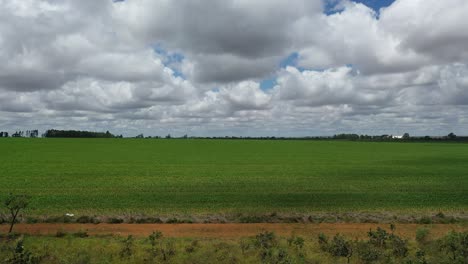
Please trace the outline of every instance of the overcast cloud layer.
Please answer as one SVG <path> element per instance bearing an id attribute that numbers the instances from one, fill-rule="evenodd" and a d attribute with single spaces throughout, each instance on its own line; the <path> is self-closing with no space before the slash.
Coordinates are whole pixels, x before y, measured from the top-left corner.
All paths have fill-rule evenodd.
<path id="1" fill-rule="evenodd" d="M 168 133 L 179 135 L 299 136 L 344 133 L 442 135 L 452 132 L 468 136 L 468 0 L 396 0 L 391 6 L 377 10 L 352 1 L 290 0 L 177 0 L 129 0 L 116 2 L 109 0 L 0 0 L 0 131 L 55 128 L 109 131 L 126 135 L 164 135 Z"/>

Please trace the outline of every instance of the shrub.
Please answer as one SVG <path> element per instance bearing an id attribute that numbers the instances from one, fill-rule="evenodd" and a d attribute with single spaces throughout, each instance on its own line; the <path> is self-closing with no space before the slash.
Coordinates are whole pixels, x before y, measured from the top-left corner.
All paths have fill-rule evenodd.
<path id="1" fill-rule="evenodd" d="M 440 212 L 436 214 L 436 217 L 441 218 L 445 218 L 445 214 L 441 212 Z"/>
<path id="2" fill-rule="evenodd" d="M 318 236 L 318 242 L 321 250 L 325 252 L 328 252 L 329 246 L 329 240 L 328 238 L 325 234 L 321 233 Z"/>
<path id="3" fill-rule="evenodd" d="M 240 217 L 239 222 L 244 223 L 263 223 L 268 222 L 268 217 L 266 216 L 242 216 L 244 217 Z"/>
<path id="4" fill-rule="evenodd" d="M 123 246 L 119 254 L 121 258 L 129 257 L 133 255 L 133 253 L 134 241 L 133 236 L 129 235 L 123 242 Z"/>
<path id="5" fill-rule="evenodd" d="M 40 262 L 40 258 L 36 256 L 33 255 L 29 250 L 25 249 L 24 245 L 24 241 L 21 237 L 16 243 L 16 244 L 13 251 L 12 257 L 6 260 L 5 263 L 10 264 L 37 264 Z"/>
<path id="6" fill-rule="evenodd" d="M 55 237 L 60 238 L 61 238 L 66 236 L 66 233 L 60 230 L 56 232 Z"/>
<path id="7" fill-rule="evenodd" d="M 185 247 L 185 251 L 188 253 L 192 253 L 195 252 L 195 251 L 198 247 L 198 240 L 195 240 L 191 242 L 190 245 L 189 245 Z"/>
<path id="8" fill-rule="evenodd" d="M 294 235 L 287 239 L 287 242 L 289 246 L 295 246 L 297 250 L 298 249 L 302 249 L 304 245 L 305 240 L 301 237 Z"/>
<path id="9" fill-rule="evenodd" d="M 429 229 L 423 227 L 419 227 L 416 231 L 416 240 L 417 242 L 422 244 L 427 242 L 427 238 L 429 234 Z"/>
<path id="10" fill-rule="evenodd" d="M 298 249 L 302 249 L 304 245 L 305 240 L 301 237 L 296 237 L 296 238 L 293 242 L 293 243 L 296 247 Z"/>
<path id="11" fill-rule="evenodd" d="M 329 252 L 332 256 L 337 257 L 343 257 L 347 258 L 347 262 L 349 263 L 351 258 L 353 254 L 353 251 L 352 246 L 350 241 L 346 240 L 344 236 L 338 234 L 333 237 L 333 238 L 330 243 L 329 250 Z"/>
<path id="12" fill-rule="evenodd" d="M 418 221 L 419 224 L 432 224 L 432 219 L 430 217 L 424 216 L 425 217 L 421 217 Z"/>
<path id="13" fill-rule="evenodd" d="M 250 248 L 252 243 L 248 240 L 244 239 L 242 239 L 239 241 L 239 245 L 241 249 L 242 254 L 245 255 L 246 251 L 248 251 Z"/>
<path id="14" fill-rule="evenodd" d="M 88 233 L 85 231 L 79 231 L 75 233 L 73 233 L 74 238 L 75 237 L 80 238 L 84 238 L 89 237 Z"/>
<path id="15" fill-rule="evenodd" d="M 452 231 L 444 237 L 438 241 L 439 243 L 440 250 L 450 257 L 452 263 L 468 263 L 468 232 L 459 233 Z"/>
<path id="16" fill-rule="evenodd" d="M 162 253 L 163 259 L 164 261 L 168 260 L 168 258 L 176 255 L 176 250 L 174 241 L 170 240 L 168 240 L 165 244 L 161 251 Z"/>
<path id="17" fill-rule="evenodd" d="M 39 219 L 34 217 L 27 217 L 26 219 L 26 223 L 29 224 L 35 224 L 39 222 Z M 1 221 L 0 219 L 0 223 L 1 225 Z"/>
<path id="18" fill-rule="evenodd" d="M 370 243 L 376 246 L 381 248 L 385 248 L 387 240 L 388 240 L 389 236 L 389 235 L 386 230 L 382 229 L 383 228 L 378 227 L 376 231 L 373 231 L 371 230 L 368 232 L 369 242 Z"/>
<path id="19" fill-rule="evenodd" d="M 75 220 L 77 221 L 75 222 L 84 224 L 88 223 L 92 223 L 96 224 L 99 223 L 99 220 L 94 217 L 86 216 L 81 216 Z"/>
<path id="20" fill-rule="evenodd" d="M 120 218 L 109 218 L 108 220 L 107 218 L 107 223 L 112 224 L 120 224 L 124 222 L 124 220 Z"/>
<path id="21" fill-rule="evenodd" d="M 372 263 L 379 260 L 379 259 L 383 253 L 382 250 L 371 244 L 367 242 L 358 242 L 356 247 L 357 255 L 360 260 L 365 263 Z"/>
<path id="22" fill-rule="evenodd" d="M 275 234 L 272 232 L 268 232 L 266 231 L 256 235 L 255 240 L 255 244 L 257 248 L 266 249 L 272 248 L 273 247 L 277 245 L 277 240 Z"/>
<path id="23" fill-rule="evenodd" d="M 133 222 L 135 223 L 140 224 L 159 223 L 163 223 L 163 221 L 159 218 L 152 217 L 149 217 L 145 218 L 139 218 L 135 220 L 134 218 Z"/>
<path id="24" fill-rule="evenodd" d="M 153 233 L 148 236 L 150 237 L 148 237 L 151 244 L 152 248 L 155 248 L 156 244 L 156 242 L 160 240 L 163 236 L 162 232 L 158 231 L 153 231 Z"/>
<path id="25" fill-rule="evenodd" d="M 402 258 L 407 256 L 408 254 L 407 240 L 404 240 L 397 236 L 393 235 L 391 237 L 392 250 L 392 254 L 397 257 L 401 257 Z"/>
<path id="26" fill-rule="evenodd" d="M 171 219 L 167 219 L 166 222 L 166 223 L 171 224 L 175 224 L 182 223 L 176 218 L 169 218 Z"/>

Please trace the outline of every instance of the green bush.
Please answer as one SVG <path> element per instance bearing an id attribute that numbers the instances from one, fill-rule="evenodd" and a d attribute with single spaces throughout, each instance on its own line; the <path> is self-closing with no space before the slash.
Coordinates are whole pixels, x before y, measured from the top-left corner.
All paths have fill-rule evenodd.
<path id="1" fill-rule="evenodd" d="M 16 241 L 16 245 L 14 247 L 11 257 L 5 260 L 5 264 L 36 264 L 40 263 L 40 258 L 36 256 L 31 252 L 24 247 L 24 241 L 22 237 Z"/>
<path id="2" fill-rule="evenodd" d="M 350 258 L 351 258 L 353 254 L 353 250 L 351 242 L 347 240 L 344 236 L 338 234 L 333 237 L 334 238 L 330 241 L 329 252 L 330 254 L 335 257 L 342 257 L 346 258 L 348 263 L 350 262 Z"/>
<path id="3" fill-rule="evenodd" d="M 420 224 L 432 224 L 433 222 L 431 218 L 426 216 L 422 217 L 417 221 Z"/>
<path id="4" fill-rule="evenodd" d="M 60 230 L 56 232 L 55 237 L 60 238 L 61 238 L 66 236 L 66 233 Z"/>
<path id="5" fill-rule="evenodd" d="M 423 227 L 419 227 L 416 231 L 416 241 L 421 244 L 423 244 L 427 242 L 428 237 L 429 233 L 429 229 Z"/>
<path id="6" fill-rule="evenodd" d="M 88 233 L 85 231 L 79 231 L 77 232 L 72 234 L 74 238 L 75 237 L 80 238 L 84 238 L 89 237 Z"/>
<path id="7" fill-rule="evenodd" d="M 265 231 L 264 232 L 257 234 L 255 238 L 255 245 L 257 248 L 264 249 L 269 249 L 277 245 L 277 240 L 276 236 L 273 232 L 269 232 Z"/>
<path id="8" fill-rule="evenodd" d="M 88 216 L 81 216 L 75 220 L 77 221 L 75 222 L 84 224 L 89 223 L 98 224 L 100 222 L 97 218 Z"/>
<path id="9" fill-rule="evenodd" d="M 119 254 L 121 258 L 127 258 L 133 255 L 134 249 L 134 240 L 133 236 L 129 235 L 124 241 L 123 239 L 123 246 Z"/>
<path id="10" fill-rule="evenodd" d="M 392 254 L 397 257 L 402 258 L 406 257 L 408 254 L 408 244 L 407 240 L 403 240 L 403 239 L 395 235 L 391 235 L 391 239 L 390 237 L 392 248 Z"/>
<path id="11" fill-rule="evenodd" d="M 384 252 L 379 248 L 372 244 L 368 242 L 358 242 L 356 246 L 357 255 L 360 260 L 364 263 L 372 263 L 379 260 L 383 254 Z"/>
<path id="12" fill-rule="evenodd" d="M 328 252 L 329 248 L 329 240 L 327 236 L 325 234 L 321 233 L 318 236 L 318 241 L 320 249 L 324 252 Z"/>
<path id="13" fill-rule="evenodd" d="M 459 233 L 452 231 L 443 238 L 438 240 L 439 247 L 441 251 L 445 253 L 450 259 L 451 263 L 459 263 L 461 264 L 468 263 L 468 232 Z"/>
<path id="14" fill-rule="evenodd" d="M 120 218 L 108 218 L 107 221 L 107 223 L 112 224 L 120 224 L 124 222 L 124 220 Z"/>
<path id="15" fill-rule="evenodd" d="M 130 223 L 142 224 L 159 223 L 163 223 L 163 222 L 160 218 L 154 217 L 146 217 L 148 218 L 143 218 L 131 219 Z"/>
<path id="16" fill-rule="evenodd" d="M 389 235 L 386 230 L 382 229 L 383 228 L 378 227 L 376 231 L 371 230 L 368 232 L 369 242 L 375 246 L 382 248 L 385 248 L 387 240 L 388 240 L 389 236 Z"/>

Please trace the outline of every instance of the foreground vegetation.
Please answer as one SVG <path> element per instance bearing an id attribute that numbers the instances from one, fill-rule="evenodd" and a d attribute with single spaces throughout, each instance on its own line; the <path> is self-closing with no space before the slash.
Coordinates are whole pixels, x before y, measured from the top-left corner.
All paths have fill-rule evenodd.
<path id="1" fill-rule="evenodd" d="M 368 232 L 367 239 L 353 239 L 337 234 L 332 239 L 322 234 L 314 237 L 305 234 L 280 237 L 271 232 L 265 231 L 255 236 L 241 239 L 215 239 L 165 238 L 161 232 L 156 231 L 146 238 L 122 237 L 115 236 L 95 237 L 89 237 L 86 232 L 79 232 L 71 234 L 59 232 L 53 237 L 27 237 L 16 235 L 3 236 L 0 242 L 0 260 L 4 263 L 78 263 L 82 264 L 87 263 L 405 263 L 409 264 L 424 263 L 468 263 L 468 233 L 451 232 L 439 239 L 431 239 L 426 229 L 419 229 L 415 238 L 411 240 L 406 240 L 395 233 L 396 227 L 392 225 L 389 230 L 379 228 Z"/>
<path id="2" fill-rule="evenodd" d="M 423 211 L 440 212 L 461 211 L 468 208 L 468 162 L 468 145 L 455 143 L 402 143 L 331 141 L 230 141 L 216 140 L 82 139 L 17 139 L 9 138 L 0 140 L 1 157 L 0 168 L 1 179 L 0 194 L 2 201 L 10 192 L 32 196 L 32 200 L 25 214 L 29 216 L 74 214 L 79 215 L 123 215 L 144 214 L 148 215 L 173 214 L 185 215 L 230 213 L 235 214 L 264 213 L 386 211 Z"/>

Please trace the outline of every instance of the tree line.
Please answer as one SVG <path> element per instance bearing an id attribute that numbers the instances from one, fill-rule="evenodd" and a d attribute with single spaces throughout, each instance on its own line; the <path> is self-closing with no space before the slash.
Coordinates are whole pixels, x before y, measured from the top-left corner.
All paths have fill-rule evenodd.
<path id="1" fill-rule="evenodd" d="M 109 132 L 110 131 L 102 132 L 78 131 L 76 130 L 58 130 L 52 129 L 46 131 L 43 136 L 46 138 L 115 138 L 116 136 Z"/>
<path id="2" fill-rule="evenodd" d="M 11 137 L 24 137 L 35 138 L 39 137 L 39 130 L 27 130 L 25 131 L 15 131 L 12 135 L 11 133 Z M 0 131 L 0 138 L 5 137 L 9 137 L 9 133 L 8 132 Z"/>
<path id="3" fill-rule="evenodd" d="M 445 136 L 410 136 L 409 133 L 404 133 L 402 136 L 396 136 L 387 134 L 381 135 L 348 134 L 336 134 L 332 136 L 316 136 L 294 137 L 282 137 L 270 136 L 260 137 L 238 136 L 215 136 L 211 137 L 189 136 L 187 134 L 180 137 L 175 137 L 170 134 L 163 137 L 161 136 L 144 136 L 142 133 L 132 138 L 147 139 L 202 139 L 225 140 L 339 140 L 362 141 L 409 141 L 407 142 L 444 141 L 468 142 L 468 136 L 458 136 L 453 133 L 451 133 Z M 63 130 L 49 129 L 40 136 L 47 138 L 123 138 L 123 135 L 114 135 L 108 131 L 104 132 L 81 131 L 77 130 Z M 39 130 L 27 130 L 25 131 L 15 131 L 15 133 L 11 134 L 11 137 L 24 137 L 35 138 L 39 137 Z M 1 131 L 0 134 L 0 138 L 10 137 L 10 133 Z"/>

